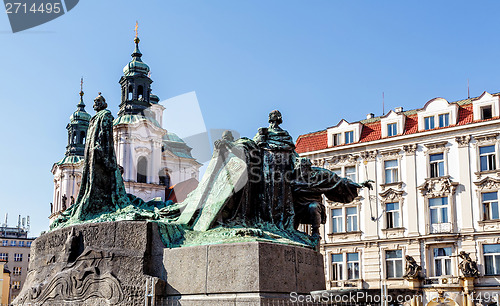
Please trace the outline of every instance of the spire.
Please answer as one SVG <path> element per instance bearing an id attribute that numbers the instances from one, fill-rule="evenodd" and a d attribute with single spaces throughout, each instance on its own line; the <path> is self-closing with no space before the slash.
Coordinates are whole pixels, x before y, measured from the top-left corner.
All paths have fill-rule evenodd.
<path id="1" fill-rule="evenodd" d="M 143 62 L 141 58 L 142 54 L 139 49 L 139 44 L 140 40 L 138 37 L 138 23 L 136 20 L 135 31 L 135 36 L 134 40 L 135 46 L 134 52 L 131 54 L 132 60 L 124 67 L 123 71 L 125 76 L 142 75 L 147 76 L 150 70 L 148 65 Z"/>
<path id="2" fill-rule="evenodd" d="M 141 61 L 141 58 L 142 54 L 139 49 L 139 44 L 140 40 L 138 37 L 138 23 L 136 20 L 135 31 L 135 36 L 134 41 L 135 45 L 135 49 L 132 55 L 133 58 L 137 60 Z"/>
<path id="3" fill-rule="evenodd" d="M 81 89 L 79 93 L 80 97 L 80 100 L 77 106 L 78 111 L 82 111 L 85 112 L 85 105 L 83 101 L 84 92 L 83 91 L 83 76 L 81 79 Z"/>

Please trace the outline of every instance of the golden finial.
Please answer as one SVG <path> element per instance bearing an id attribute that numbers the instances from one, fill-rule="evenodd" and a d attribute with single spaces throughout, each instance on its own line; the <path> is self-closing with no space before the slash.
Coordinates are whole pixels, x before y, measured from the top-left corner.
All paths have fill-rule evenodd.
<path id="1" fill-rule="evenodd" d="M 139 42 L 138 33 L 138 21 L 136 21 L 135 30 L 135 37 L 134 42 L 137 43 Z"/>
<path id="2" fill-rule="evenodd" d="M 83 96 L 84 95 L 83 88 L 83 77 L 81 77 L 81 85 L 80 83 L 81 87 L 80 96 Z"/>

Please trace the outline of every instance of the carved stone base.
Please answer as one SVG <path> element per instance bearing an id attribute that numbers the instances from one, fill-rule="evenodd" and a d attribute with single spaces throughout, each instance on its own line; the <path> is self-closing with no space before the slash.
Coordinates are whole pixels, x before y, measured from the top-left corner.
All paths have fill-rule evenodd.
<path id="1" fill-rule="evenodd" d="M 158 226 L 153 222 L 119 221 L 79 225 L 54 231 L 41 236 L 32 244 L 28 276 L 21 292 L 12 304 L 17 305 L 218 305 L 226 303 L 233 305 L 260 305 L 264 300 L 289 299 L 291 292 L 306 293 L 325 288 L 322 254 L 306 248 L 263 242 L 255 242 L 188 247 L 169 249 L 164 247 L 159 235 Z"/>

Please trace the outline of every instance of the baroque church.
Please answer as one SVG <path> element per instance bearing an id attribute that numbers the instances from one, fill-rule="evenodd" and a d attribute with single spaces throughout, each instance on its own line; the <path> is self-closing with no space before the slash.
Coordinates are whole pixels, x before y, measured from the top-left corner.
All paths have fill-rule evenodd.
<path id="1" fill-rule="evenodd" d="M 142 54 L 139 49 L 139 39 L 136 34 L 135 40 L 135 49 L 132 55 L 132 59 L 124 68 L 119 83 L 121 87 L 121 100 L 119 112 L 113 123 L 113 132 L 116 157 L 122 171 L 126 191 L 147 201 L 155 198 L 165 200 L 175 198 L 179 199 L 179 195 L 175 195 L 175 190 L 180 190 L 184 193 L 195 188 L 198 182 L 200 164 L 191 154 L 192 149 L 180 138 L 175 134 L 166 130 L 162 126 L 164 107 L 158 103 L 160 99 L 151 92 L 150 67 L 141 60 Z M 54 164 L 51 171 L 54 176 L 54 195 L 49 218 L 51 223 L 63 211 L 73 205 L 77 198 L 82 178 L 84 153 L 86 136 L 91 116 L 85 109 L 82 89 L 77 109 L 70 117 L 70 121 L 67 126 L 68 136 L 68 143 L 64 158 Z"/>

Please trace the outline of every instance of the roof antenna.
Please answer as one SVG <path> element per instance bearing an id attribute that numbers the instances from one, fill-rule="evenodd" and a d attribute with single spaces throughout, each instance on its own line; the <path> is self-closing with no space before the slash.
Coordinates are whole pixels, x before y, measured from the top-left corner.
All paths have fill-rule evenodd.
<path id="1" fill-rule="evenodd" d="M 470 99 L 470 94 L 469 83 L 469 79 L 467 79 L 467 85 L 468 95 L 468 99 Z"/>
<path id="2" fill-rule="evenodd" d="M 383 106 L 382 104 L 383 108 L 383 115 L 385 115 L 385 96 L 383 91 L 382 95 L 383 101 Z"/>

